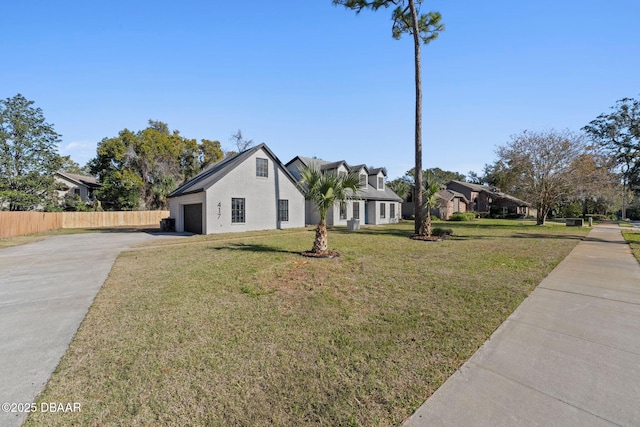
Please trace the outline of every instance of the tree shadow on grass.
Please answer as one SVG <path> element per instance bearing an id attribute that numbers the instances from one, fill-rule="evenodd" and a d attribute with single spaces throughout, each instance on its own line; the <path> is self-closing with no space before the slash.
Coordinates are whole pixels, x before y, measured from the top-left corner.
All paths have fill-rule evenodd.
<path id="1" fill-rule="evenodd" d="M 509 236 L 504 237 L 518 238 L 541 239 L 549 239 L 572 240 L 588 240 L 586 236 L 566 234 L 553 234 L 531 233 L 515 233 Z"/>
<path id="2" fill-rule="evenodd" d="M 272 246 L 262 244 L 252 243 L 232 243 L 223 246 L 210 248 L 213 250 L 228 250 L 237 251 L 252 252 L 257 253 L 261 252 L 284 253 L 300 255 L 304 251 L 292 251 Z"/>
<path id="3" fill-rule="evenodd" d="M 413 230 L 408 230 L 382 226 L 378 227 L 373 226 L 369 227 L 364 227 L 357 230 L 350 230 L 346 228 L 342 227 L 338 228 L 333 228 L 329 229 L 329 233 L 344 234 L 342 235 L 355 234 L 384 236 L 409 237 L 413 234 Z"/>
<path id="4" fill-rule="evenodd" d="M 626 244 L 630 243 L 625 240 L 611 241 L 612 240 L 603 239 L 595 237 L 588 237 L 586 236 L 582 239 L 586 242 L 596 242 L 607 243 L 622 244 Z"/>

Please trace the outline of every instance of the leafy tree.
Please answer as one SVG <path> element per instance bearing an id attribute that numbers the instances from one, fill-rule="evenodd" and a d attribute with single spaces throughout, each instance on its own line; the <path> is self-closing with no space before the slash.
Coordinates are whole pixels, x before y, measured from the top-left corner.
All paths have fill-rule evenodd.
<path id="1" fill-rule="evenodd" d="M 61 208 L 65 211 L 75 211 L 80 212 L 95 211 L 94 207 L 92 207 L 90 203 L 86 203 L 81 199 L 80 195 L 74 194 L 67 194 L 63 199 Z"/>
<path id="2" fill-rule="evenodd" d="M 323 172 L 316 163 L 300 169 L 300 176 L 299 185 L 306 199 L 315 204 L 319 212 L 320 220 L 316 228 L 315 239 L 311 252 L 317 254 L 326 254 L 328 250 L 328 244 L 326 220 L 326 216 L 329 209 L 337 203 L 343 203 L 350 197 L 349 189 L 355 196 L 359 190 L 359 176 L 355 171 L 345 176 L 332 172 Z"/>
<path id="3" fill-rule="evenodd" d="M 61 165 L 59 171 L 73 174 L 82 175 L 90 175 L 90 171 L 87 165 L 82 167 L 69 156 L 62 156 L 61 159 Z"/>
<path id="4" fill-rule="evenodd" d="M 90 163 L 91 172 L 99 176 L 102 185 L 96 194 L 107 209 L 120 210 L 143 209 L 166 209 L 168 203 L 166 197 L 177 184 L 197 174 L 201 169 L 200 154 L 201 148 L 195 140 L 182 137 L 177 130 L 170 132 L 167 124 L 150 120 L 147 128 L 135 133 L 125 129 L 116 137 L 103 139 L 98 145 L 96 158 L 92 159 Z"/>
<path id="5" fill-rule="evenodd" d="M 515 177 L 513 181 L 514 194 L 534 204 L 537 211 L 537 225 L 543 225 L 551 209 L 561 201 L 575 197 L 577 184 L 580 178 L 575 174 L 576 168 L 576 160 L 583 152 L 584 146 L 582 138 L 567 131 L 559 132 L 552 130 L 541 132 L 532 132 L 524 131 L 519 135 L 513 136 L 507 144 L 497 149 L 498 164 L 506 166 L 508 175 Z"/>
<path id="6" fill-rule="evenodd" d="M 216 140 L 201 139 L 201 143 L 198 147 L 199 153 L 199 159 L 201 168 L 205 168 L 212 164 L 216 163 L 224 158 L 224 154 L 221 148 L 221 143 Z"/>
<path id="7" fill-rule="evenodd" d="M 27 100 L 23 95 L 19 94 L 11 98 L 0 101 L 0 207 L 7 206 L 9 210 L 33 210 L 39 207 L 46 209 L 50 209 L 57 204 L 54 179 L 53 174 L 58 170 L 62 163 L 57 151 L 57 144 L 60 140 L 60 135 L 56 133 L 52 125 L 46 122 L 42 110 L 33 106 L 34 102 Z"/>
<path id="8" fill-rule="evenodd" d="M 466 178 L 467 182 L 477 184 L 482 184 L 482 178 L 474 171 L 469 171 L 466 176 Z"/>
<path id="9" fill-rule="evenodd" d="M 611 210 L 614 205 L 620 201 L 619 197 L 620 191 L 620 175 L 614 172 L 615 164 L 615 159 L 594 150 L 590 147 L 586 147 L 588 148 L 575 159 L 573 166 L 577 180 L 576 185 L 576 194 L 575 201 L 579 202 L 581 209 L 581 215 L 592 213 L 597 209 L 604 214 Z"/>
<path id="10" fill-rule="evenodd" d="M 498 159 L 492 164 L 486 164 L 483 173 L 482 182 L 490 186 L 500 188 L 503 192 L 514 195 L 518 195 L 518 188 L 519 176 L 516 170 L 509 167 L 503 159 Z"/>
<path id="11" fill-rule="evenodd" d="M 415 86 L 416 91 L 415 114 L 415 170 L 414 182 L 422 182 L 422 92 L 421 69 L 421 42 L 427 44 L 437 38 L 440 32 L 444 30 L 444 26 L 441 22 L 441 15 L 437 12 L 429 12 L 425 14 L 419 14 L 417 9 L 422 4 L 422 0 L 332 0 L 334 5 L 341 5 L 358 13 L 366 9 L 370 9 L 376 11 L 382 7 L 387 8 L 394 6 L 392 17 L 392 37 L 399 40 L 403 34 L 408 33 L 413 36 L 414 46 Z M 415 233 L 419 234 L 422 221 L 422 191 L 414 191 Z"/>
<path id="12" fill-rule="evenodd" d="M 429 182 L 434 181 L 440 185 L 444 185 L 450 181 L 454 180 L 461 181 L 465 181 L 465 175 L 457 172 L 443 170 L 437 167 L 428 169 L 424 173 L 425 179 L 429 181 Z"/>
<path id="13" fill-rule="evenodd" d="M 426 169 L 422 173 L 423 179 L 423 183 L 426 181 L 430 182 L 434 181 L 441 185 L 444 185 L 453 180 L 461 181 L 465 181 L 465 175 L 458 172 L 452 171 L 444 170 L 438 167 Z M 404 179 L 412 183 L 413 183 L 413 178 L 415 175 L 415 169 L 413 168 L 405 173 Z"/>
<path id="14" fill-rule="evenodd" d="M 159 121 L 157 121 L 149 119 L 148 122 L 148 128 L 151 129 L 155 130 L 160 133 L 162 134 L 169 135 L 170 131 L 167 123 Z"/>
<path id="15" fill-rule="evenodd" d="M 630 98 L 625 98 L 618 101 L 615 106 L 611 107 L 613 111 L 608 114 L 601 114 L 583 129 L 603 151 L 613 157 L 622 171 L 623 183 L 623 195 L 626 191 L 627 186 L 636 192 L 640 191 L 640 101 Z M 625 214 L 624 199 L 623 201 L 623 218 Z"/>

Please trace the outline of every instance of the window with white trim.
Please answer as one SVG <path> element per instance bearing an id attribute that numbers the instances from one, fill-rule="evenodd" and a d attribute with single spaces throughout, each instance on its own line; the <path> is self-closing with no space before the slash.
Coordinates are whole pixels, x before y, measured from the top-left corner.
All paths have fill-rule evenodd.
<path id="1" fill-rule="evenodd" d="M 359 219 L 360 217 L 359 202 L 353 202 L 353 211 L 352 215 L 353 219 Z"/>
<path id="2" fill-rule="evenodd" d="M 245 198 L 232 198 L 231 209 L 232 223 L 245 223 Z"/>
<path id="3" fill-rule="evenodd" d="M 380 206 L 380 218 L 385 218 L 386 216 L 386 205 L 385 203 L 381 203 Z"/>
<path id="4" fill-rule="evenodd" d="M 384 190 L 384 178 L 382 177 L 378 177 L 378 189 L 382 190 L 383 188 Z"/>
<path id="5" fill-rule="evenodd" d="M 366 187 L 367 185 L 367 175 L 365 174 L 360 174 L 359 177 L 359 186 L 362 187 Z"/>
<path id="6" fill-rule="evenodd" d="M 395 219 L 395 203 L 391 203 L 390 206 L 390 216 L 389 214 L 390 219 Z"/>
<path id="7" fill-rule="evenodd" d="M 343 220 L 347 218 L 347 207 L 345 202 L 341 202 L 340 205 L 339 209 L 340 207 L 339 216 L 342 221 Z"/>
<path id="8" fill-rule="evenodd" d="M 263 158 L 256 158 L 256 176 L 259 177 L 268 177 L 268 160 Z"/>

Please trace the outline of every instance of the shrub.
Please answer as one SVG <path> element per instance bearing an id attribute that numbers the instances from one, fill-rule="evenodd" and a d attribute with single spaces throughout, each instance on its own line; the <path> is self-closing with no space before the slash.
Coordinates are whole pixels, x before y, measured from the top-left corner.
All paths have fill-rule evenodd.
<path id="1" fill-rule="evenodd" d="M 453 230 L 449 228 L 445 228 L 435 227 L 437 228 L 433 228 L 432 233 L 433 236 L 443 237 L 448 236 L 452 236 L 453 234 Z"/>
<path id="2" fill-rule="evenodd" d="M 640 207 L 633 207 L 631 208 L 627 208 L 625 213 L 628 218 L 632 220 L 640 220 Z M 616 218 L 617 220 L 617 215 L 613 214 Z"/>
<path id="3" fill-rule="evenodd" d="M 471 212 L 467 212 L 463 213 L 457 212 L 459 213 L 454 213 L 449 219 L 449 221 L 470 221 L 474 219 L 475 219 L 475 213 Z"/>
<path id="4" fill-rule="evenodd" d="M 558 215 L 565 218 L 576 218 L 581 217 L 583 212 L 582 203 L 578 201 L 579 202 L 575 202 L 561 206 L 558 212 Z"/>

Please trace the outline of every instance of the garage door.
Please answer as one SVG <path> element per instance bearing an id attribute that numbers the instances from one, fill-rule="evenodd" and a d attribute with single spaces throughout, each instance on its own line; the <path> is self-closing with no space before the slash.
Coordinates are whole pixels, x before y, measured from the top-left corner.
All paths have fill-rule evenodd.
<path id="1" fill-rule="evenodd" d="M 202 203 L 198 204 L 183 205 L 184 231 L 193 233 L 198 234 L 202 234 Z"/>

